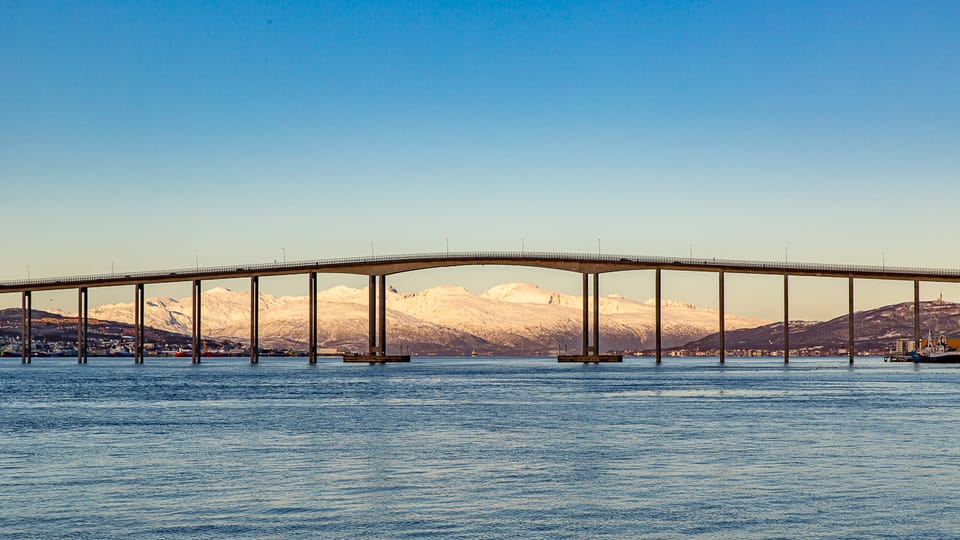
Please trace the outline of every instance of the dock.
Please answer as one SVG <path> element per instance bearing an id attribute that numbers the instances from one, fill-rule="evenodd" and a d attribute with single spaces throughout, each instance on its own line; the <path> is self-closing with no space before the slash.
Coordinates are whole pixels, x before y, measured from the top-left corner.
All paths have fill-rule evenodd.
<path id="1" fill-rule="evenodd" d="M 621 355 L 608 354 L 596 355 L 586 354 L 588 355 L 562 355 L 558 356 L 558 362 L 563 363 L 602 363 L 623 362 L 623 356 Z"/>
<path id="2" fill-rule="evenodd" d="M 379 364 L 389 363 L 410 362 L 410 355 L 373 355 L 366 354 L 362 355 L 356 355 L 350 356 L 346 355 L 342 358 L 344 363 L 358 363 Z"/>

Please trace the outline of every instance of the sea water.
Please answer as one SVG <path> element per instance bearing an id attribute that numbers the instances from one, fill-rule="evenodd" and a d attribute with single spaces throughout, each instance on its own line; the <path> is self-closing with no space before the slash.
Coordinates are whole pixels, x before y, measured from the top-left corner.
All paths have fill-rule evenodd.
<path id="1" fill-rule="evenodd" d="M 310 367 L 304 359 L 265 359 L 253 367 L 241 358 L 207 359 L 197 367 L 181 359 L 148 359 L 145 366 L 132 365 L 132 360 L 92 358 L 84 367 L 69 359 L 38 358 L 25 367 L 16 359 L 0 362 L 0 537 L 7 538 L 659 538 L 935 538 L 960 536 L 960 367 L 885 363 L 876 359 L 796 359 L 786 366 L 776 359 L 667 359 L 628 358 L 621 364 L 583 365 L 558 364 L 554 359 L 415 359 L 407 365 L 347 365 L 330 358 Z"/>

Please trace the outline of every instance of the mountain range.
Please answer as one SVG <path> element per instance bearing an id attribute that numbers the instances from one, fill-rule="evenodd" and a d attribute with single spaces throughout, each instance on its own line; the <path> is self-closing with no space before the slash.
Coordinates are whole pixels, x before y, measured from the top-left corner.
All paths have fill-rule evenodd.
<path id="1" fill-rule="evenodd" d="M 462 287 L 440 286 L 413 293 L 399 293 L 391 288 L 387 294 L 388 349 L 418 354 L 468 354 L 473 351 L 485 354 L 554 354 L 558 351 L 574 352 L 579 349 L 582 329 L 582 297 L 550 291 L 525 282 L 497 285 L 479 296 Z M 318 347 L 351 351 L 366 351 L 368 323 L 368 289 L 340 286 L 318 292 Z M 654 301 L 641 302 L 614 295 L 600 297 L 601 350 L 641 350 L 654 347 Z M 306 348 L 308 300 L 305 296 L 275 296 L 261 293 L 259 300 L 260 340 L 263 345 L 276 348 L 301 349 Z M 249 342 L 249 292 L 215 288 L 202 292 L 202 330 L 204 337 Z M 663 346 L 679 346 L 718 331 L 717 311 L 683 302 L 663 301 Z M 150 298 L 145 301 L 145 325 L 174 333 L 191 333 L 192 300 L 188 298 Z M 102 320 L 130 322 L 134 319 L 132 303 L 105 305 L 90 311 L 90 317 Z M 726 328 L 731 330 L 761 326 L 768 321 L 727 314 Z"/>

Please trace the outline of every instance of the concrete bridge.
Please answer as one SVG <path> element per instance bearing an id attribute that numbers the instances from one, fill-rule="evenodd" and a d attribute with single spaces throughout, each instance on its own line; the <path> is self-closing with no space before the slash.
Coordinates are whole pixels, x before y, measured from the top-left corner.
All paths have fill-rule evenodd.
<path id="1" fill-rule="evenodd" d="M 583 274 L 583 326 L 581 354 L 559 357 L 560 361 L 593 362 L 621 360 L 618 356 L 601 354 L 599 324 L 599 274 L 636 270 L 655 270 L 655 311 L 656 361 L 661 362 L 661 272 L 666 271 L 713 272 L 718 275 L 720 362 L 725 358 L 724 333 L 725 296 L 724 281 L 725 274 L 756 274 L 779 275 L 783 277 L 784 332 L 784 362 L 789 360 L 789 277 L 794 276 L 848 278 L 849 322 L 848 351 L 850 364 L 854 362 L 854 279 L 912 281 L 914 286 L 914 339 L 917 344 L 920 338 L 919 300 L 920 282 L 960 282 L 960 270 L 713 259 L 571 253 L 513 252 L 466 252 L 380 256 L 150 271 L 20 280 L 0 282 L 0 293 L 22 293 L 22 363 L 30 363 L 32 356 L 31 316 L 32 292 L 71 289 L 78 290 L 78 363 L 87 363 L 88 289 L 97 287 L 132 286 L 134 290 L 135 363 L 144 362 L 144 287 L 149 284 L 192 282 L 193 316 L 193 363 L 201 362 L 201 282 L 207 280 L 249 278 L 251 285 L 250 363 L 259 362 L 259 278 L 269 276 L 306 275 L 309 298 L 309 363 L 315 363 L 317 355 L 317 273 L 365 275 L 369 278 L 369 321 L 367 354 L 354 357 L 345 357 L 345 361 L 371 362 L 408 361 L 410 356 L 387 355 L 386 302 L 386 280 L 389 275 L 427 269 L 460 266 L 518 266 L 560 270 Z M 592 280 L 592 320 L 589 300 Z"/>

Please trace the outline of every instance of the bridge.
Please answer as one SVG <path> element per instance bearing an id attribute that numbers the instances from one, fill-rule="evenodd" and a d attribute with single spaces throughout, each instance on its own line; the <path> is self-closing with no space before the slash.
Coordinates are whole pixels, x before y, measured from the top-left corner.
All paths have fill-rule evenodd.
<path id="1" fill-rule="evenodd" d="M 317 274 L 347 274 L 369 276 L 369 321 L 367 354 L 344 358 L 345 361 L 368 362 L 409 361 L 409 356 L 387 355 L 386 302 L 386 278 L 391 275 L 427 269 L 461 266 L 517 266 L 559 270 L 582 274 L 583 290 L 583 329 L 580 355 L 560 356 L 559 361 L 590 362 L 619 361 L 619 356 L 600 354 L 599 283 L 601 274 L 637 270 L 655 270 L 655 356 L 658 363 L 662 361 L 661 272 L 666 271 L 717 273 L 719 305 L 719 362 L 724 363 L 725 274 L 761 274 L 782 276 L 784 314 L 783 359 L 789 363 L 789 279 L 793 276 L 848 278 L 848 354 L 850 363 L 854 363 L 854 296 L 856 279 L 912 281 L 914 286 L 914 343 L 920 343 L 920 282 L 960 282 L 960 269 L 945 269 L 827 264 L 600 254 L 528 252 L 469 252 L 360 257 L 291 262 L 208 267 L 17 280 L 0 282 L 0 293 L 22 293 L 22 322 L 21 363 L 31 363 L 32 353 L 31 316 L 33 292 L 74 289 L 78 290 L 78 363 L 87 363 L 88 289 L 97 287 L 134 286 L 134 362 L 144 362 L 144 285 L 192 281 L 192 363 L 201 363 L 201 282 L 207 280 L 249 278 L 251 286 L 250 363 L 259 362 L 259 281 L 261 277 L 296 275 L 307 275 L 309 303 L 308 359 L 312 365 L 317 360 Z M 592 280 L 592 319 L 589 299 Z"/>

